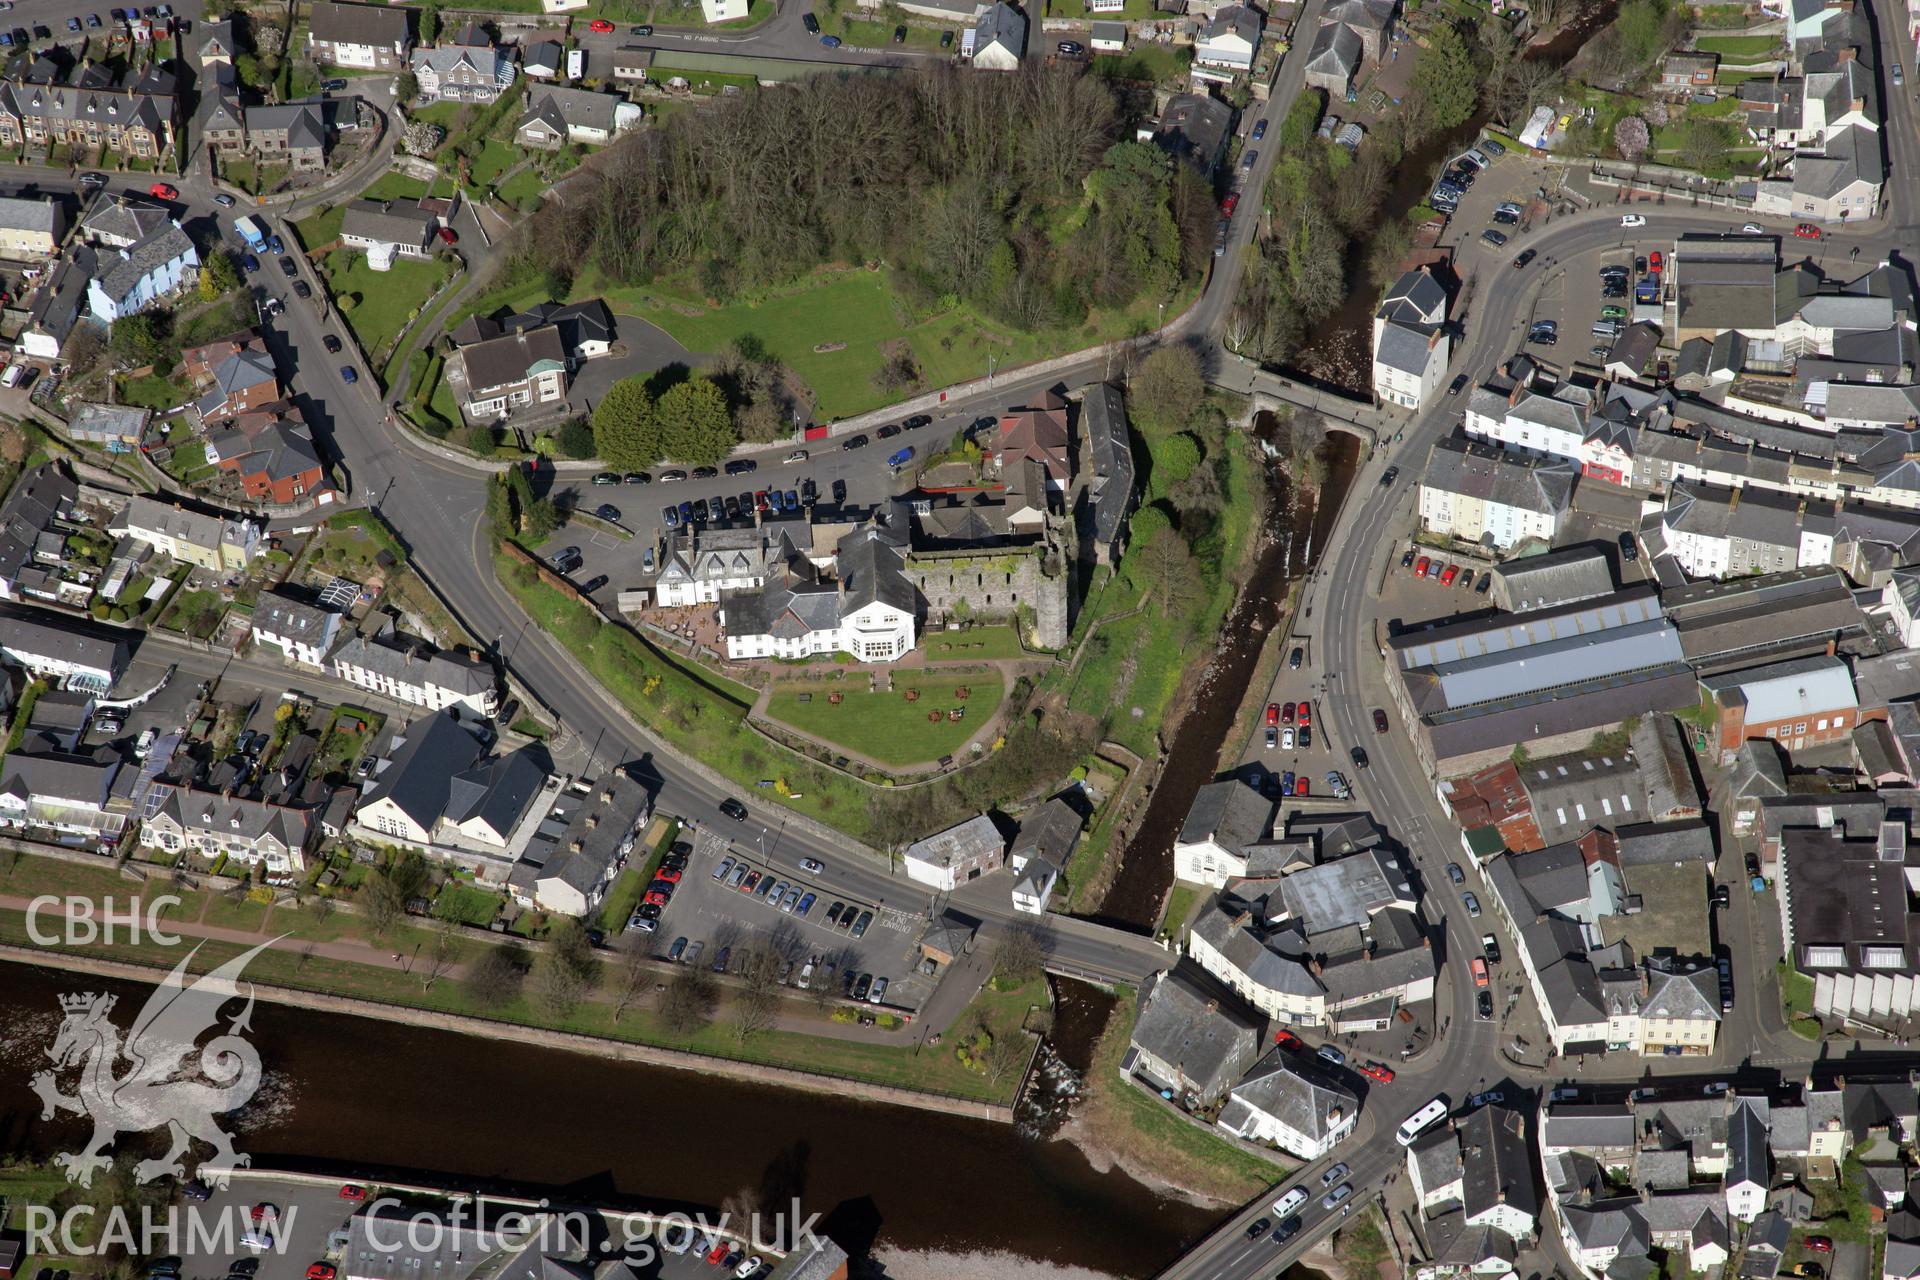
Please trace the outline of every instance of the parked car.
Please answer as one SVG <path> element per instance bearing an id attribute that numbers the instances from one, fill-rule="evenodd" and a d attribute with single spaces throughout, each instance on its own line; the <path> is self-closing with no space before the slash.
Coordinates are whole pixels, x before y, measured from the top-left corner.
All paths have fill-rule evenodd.
<path id="1" fill-rule="evenodd" d="M 869 910 L 863 910 L 852 927 L 851 936 L 855 938 L 862 937 L 867 930 L 873 918 L 873 912 Z"/>
<path id="2" fill-rule="evenodd" d="M 1080 57 L 1085 51 L 1084 46 L 1076 41 L 1065 40 L 1057 42 L 1057 50 L 1060 55 L 1071 57 Z"/>
<path id="3" fill-rule="evenodd" d="M 1639 214 L 1626 214 L 1621 217 L 1620 225 L 1624 228 L 1640 228 L 1646 226 L 1646 218 Z"/>
<path id="4" fill-rule="evenodd" d="M 1323 1060 L 1336 1067 L 1343 1066 L 1345 1062 L 1345 1056 L 1343 1052 L 1333 1045 L 1321 1045 L 1317 1051 L 1317 1055 Z M 1343 1172 L 1345 1166 L 1338 1166 Z"/>
<path id="5" fill-rule="evenodd" d="M 1819 240 L 1822 236 L 1822 231 L 1812 223 L 1798 223 L 1793 230 L 1793 235 L 1798 238 Z"/>
<path id="6" fill-rule="evenodd" d="M 611 21 L 604 19 L 593 19 L 589 25 L 589 29 L 596 34 L 610 34 L 615 30 L 614 25 Z"/>
<path id="7" fill-rule="evenodd" d="M 1492 228 L 1483 229 L 1480 237 L 1483 242 L 1495 248 L 1502 247 L 1507 243 L 1508 237 L 1503 233 Z"/>
<path id="8" fill-rule="evenodd" d="M 170 201 L 177 199 L 179 190 L 167 182 L 155 182 L 149 187 L 150 195 L 158 199 Z"/>

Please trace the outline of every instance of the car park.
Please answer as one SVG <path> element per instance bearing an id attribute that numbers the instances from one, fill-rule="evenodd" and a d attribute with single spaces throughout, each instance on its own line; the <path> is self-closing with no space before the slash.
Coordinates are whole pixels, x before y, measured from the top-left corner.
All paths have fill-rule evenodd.
<path id="1" fill-rule="evenodd" d="M 1501 232 L 1492 228 L 1483 229 L 1480 237 L 1483 242 L 1493 247 L 1503 247 L 1507 242 L 1508 237 Z"/>

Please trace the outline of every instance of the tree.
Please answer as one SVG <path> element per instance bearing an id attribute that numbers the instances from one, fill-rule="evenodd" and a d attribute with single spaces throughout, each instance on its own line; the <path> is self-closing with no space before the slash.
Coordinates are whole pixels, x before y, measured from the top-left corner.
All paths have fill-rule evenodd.
<path id="1" fill-rule="evenodd" d="M 595 441 L 590 423 L 585 418 L 575 417 L 567 420 L 557 433 L 556 442 L 561 454 L 569 459 L 587 459 L 595 456 Z"/>
<path id="2" fill-rule="evenodd" d="M 453 969 L 460 951 L 459 925 L 454 920 L 442 919 L 436 926 L 434 937 L 425 954 L 425 960 L 420 970 L 423 990 L 430 991 L 433 985 Z"/>
<path id="3" fill-rule="evenodd" d="M 1052 938 L 1043 925 L 1020 923 L 1009 927 L 998 943 L 994 959 L 994 975 L 996 982 L 1006 988 L 1022 985 L 1041 976 L 1052 949 Z"/>
<path id="4" fill-rule="evenodd" d="M 989 1082 L 997 1084 L 1013 1070 L 1025 1065 L 1032 1050 L 1032 1041 L 1017 1027 L 1009 1027 L 999 1032 L 990 1032 L 991 1040 L 981 1065 Z"/>
<path id="5" fill-rule="evenodd" d="M 198 289 L 201 298 L 206 301 L 216 300 L 240 284 L 241 275 L 231 255 L 223 250 L 216 249 L 209 254 L 201 266 Z"/>
<path id="6" fill-rule="evenodd" d="M 557 301 L 564 300 L 571 291 L 574 277 L 572 272 L 566 265 L 554 264 L 545 268 L 543 279 L 545 288 L 550 298 Z"/>
<path id="7" fill-rule="evenodd" d="M 687 965 L 680 968 L 669 982 L 661 1000 L 658 1011 L 663 1027 L 677 1035 L 686 1035 L 704 1026 L 710 1021 L 718 1000 L 717 984 L 708 970 L 699 965 Z"/>
<path id="8" fill-rule="evenodd" d="M 613 384 L 593 411 L 592 430 L 597 456 L 611 467 L 621 470 L 638 470 L 654 465 L 663 455 L 660 432 L 656 423 L 655 406 L 643 380 L 637 376 L 623 379 Z"/>
<path id="9" fill-rule="evenodd" d="M 1201 463 L 1201 451 L 1196 438 L 1185 432 L 1177 432 L 1155 441 L 1151 446 L 1152 465 L 1151 491 L 1163 496 L 1185 480 Z"/>
<path id="10" fill-rule="evenodd" d="M 716 383 L 705 377 L 694 377 L 678 384 L 661 396 L 654 413 L 664 456 L 699 465 L 712 465 L 724 459 L 738 442 L 725 395 Z"/>
<path id="11" fill-rule="evenodd" d="M 468 428 L 466 435 L 466 444 L 469 450 L 484 457 L 491 457 L 498 442 L 497 434 L 494 427 L 484 424 L 474 424 Z"/>
<path id="12" fill-rule="evenodd" d="M 403 105 L 412 104 L 419 98 L 420 86 L 416 75 L 411 71 L 403 71 L 396 81 L 396 101 Z M 444 138 L 444 131 L 435 128 L 435 133 Z M 437 139 L 428 149 L 438 145 Z M 426 152 L 413 152 L 413 154 L 424 155 Z"/>
<path id="13" fill-rule="evenodd" d="M 429 1 L 419 12 L 418 19 L 420 44 L 430 45 L 436 42 L 441 26 L 441 17 L 438 3 Z"/>
<path id="14" fill-rule="evenodd" d="M 1314 324 L 1336 309 L 1345 298 L 1344 260 L 1346 240 L 1318 204 L 1303 205 L 1281 243 L 1281 285 L 1306 323 Z"/>
<path id="15" fill-rule="evenodd" d="M 612 1019 L 617 1023 L 628 1008 L 632 1006 L 652 980 L 653 971 L 649 956 L 644 946 L 636 946 L 624 952 L 617 971 L 612 1003 Z"/>
<path id="16" fill-rule="evenodd" d="M 1613 139 L 1615 147 L 1623 159 L 1637 163 L 1646 153 L 1651 142 L 1650 132 L 1646 121 L 1637 116 L 1626 116 L 1619 120 L 1614 128 Z"/>
<path id="17" fill-rule="evenodd" d="M 1184 427 L 1206 393 L 1199 354 L 1185 344 L 1170 344 L 1157 349 L 1144 360 L 1129 381 L 1129 397 L 1133 420 L 1150 434 L 1176 431 Z"/>
<path id="18" fill-rule="evenodd" d="M 475 961 L 467 966 L 461 980 L 461 988 L 475 1003 L 489 1010 L 501 1008 L 518 996 L 528 967 L 528 957 L 524 949 L 515 944 L 504 946 L 486 946 Z"/>
<path id="19" fill-rule="evenodd" d="M 171 313 L 161 308 L 154 308 L 121 318 L 112 325 L 110 343 L 114 355 L 127 367 L 160 366 L 170 364 Z"/>
<path id="20" fill-rule="evenodd" d="M 376 871 L 368 877 L 359 897 L 361 911 L 371 935 L 376 938 L 382 937 L 404 914 L 407 896 L 389 871 Z"/>
<path id="21" fill-rule="evenodd" d="M 1424 100 L 1425 114 L 1423 136 L 1447 132 L 1468 120 L 1478 104 L 1483 75 L 1477 51 L 1454 23 L 1442 20 L 1429 30 L 1429 46 L 1419 54 L 1410 86 Z"/>
<path id="22" fill-rule="evenodd" d="M 739 970 L 743 985 L 731 995 L 729 1017 L 737 1043 L 743 1045 L 754 1036 L 772 1027 L 776 1021 L 781 997 L 778 975 L 782 959 L 776 949 L 763 940 L 756 940 L 746 948 Z"/>
<path id="23" fill-rule="evenodd" d="M 1183 619 L 1197 600 L 1202 589 L 1200 570 L 1186 541 L 1171 528 L 1165 528 L 1141 548 L 1141 568 L 1149 599 L 1163 619 Z"/>
<path id="24" fill-rule="evenodd" d="M 548 939 L 546 949 L 536 961 L 534 975 L 535 994 L 548 1016 L 557 1021 L 568 1018 L 592 988 L 599 975 L 599 963 L 579 921 L 566 917 L 556 925 Z"/>
<path id="25" fill-rule="evenodd" d="M 1732 147 L 1731 130 L 1721 121 L 1690 116 L 1680 124 L 1679 147 L 1681 157 L 1689 168 L 1703 172 L 1724 166 L 1727 151 Z"/>

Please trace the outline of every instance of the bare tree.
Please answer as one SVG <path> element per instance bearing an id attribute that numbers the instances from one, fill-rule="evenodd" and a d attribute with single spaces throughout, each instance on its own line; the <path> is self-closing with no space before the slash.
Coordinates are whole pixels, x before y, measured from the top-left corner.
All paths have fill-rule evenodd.
<path id="1" fill-rule="evenodd" d="M 644 945 L 636 945 L 624 953 L 616 972 L 612 1006 L 613 1020 L 617 1023 L 628 1008 L 632 1006 L 653 979 L 653 967 Z"/>
<path id="2" fill-rule="evenodd" d="M 1141 565 L 1149 599 L 1163 618 L 1183 617 L 1197 599 L 1203 587 L 1197 565 L 1184 539 L 1173 528 L 1161 528 L 1141 550 Z"/>
<path id="3" fill-rule="evenodd" d="M 698 965 L 684 965 L 670 980 L 659 1004 L 658 1012 L 665 1029 L 679 1035 L 686 1035 L 704 1026 L 711 1020 L 718 998 L 717 984 L 709 971 Z"/>
<path id="4" fill-rule="evenodd" d="M 781 998 L 778 974 L 782 959 L 765 939 L 756 939 L 747 946 L 738 971 L 743 984 L 730 995 L 730 1020 L 736 1040 L 743 1045 L 754 1036 L 772 1027 L 777 1019 Z"/>
<path id="5" fill-rule="evenodd" d="M 989 1082 L 997 1083 L 1009 1073 L 1024 1066 L 1032 1050 L 1032 1040 L 1017 1026 L 1012 1026 L 991 1034 L 992 1038 L 982 1065 Z"/>
<path id="6" fill-rule="evenodd" d="M 497 1009 L 511 1002 L 519 993 L 527 971 L 529 959 L 526 950 L 516 944 L 502 946 L 486 945 L 474 962 L 468 965 L 461 981 L 462 988 L 475 1003 L 486 1009 Z"/>
<path id="7" fill-rule="evenodd" d="M 599 977 L 599 964 L 579 922 L 569 918 L 561 921 L 554 929 L 535 967 L 535 994 L 550 1017 L 557 1021 L 567 1019 L 590 992 Z"/>
<path id="8" fill-rule="evenodd" d="M 1050 930 L 1041 922 L 1023 923 L 1012 925 L 1001 937 L 996 947 L 994 977 L 1004 986 L 1016 986 L 1041 976 L 1053 949 L 1053 938 Z"/>
<path id="9" fill-rule="evenodd" d="M 425 953 L 425 959 L 420 971 L 423 990 L 429 992 L 437 981 L 448 974 L 454 967 L 460 952 L 459 925 L 454 920 L 444 919 L 437 923 L 433 940 Z"/>
<path id="10" fill-rule="evenodd" d="M 392 878 L 384 872 L 376 872 L 368 877 L 359 899 L 361 910 L 370 934 L 376 938 L 382 937 L 404 914 L 405 900 L 401 890 Z"/>

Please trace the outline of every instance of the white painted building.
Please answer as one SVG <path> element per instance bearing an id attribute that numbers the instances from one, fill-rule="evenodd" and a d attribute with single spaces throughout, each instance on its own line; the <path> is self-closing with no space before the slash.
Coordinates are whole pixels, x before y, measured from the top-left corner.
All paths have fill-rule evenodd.
<path id="1" fill-rule="evenodd" d="M 253 644 L 278 648 L 286 660 L 315 668 L 324 668 L 326 653 L 332 648 L 342 616 L 274 590 L 261 592 L 255 603 L 250 628 Z"/>
<path id="2" fill-rule="evenodd" d="M 1431 451 L 1419 485 L 1419 511 L 1422 529 L 1431 534 L 1508 550 L 1527 539 L 1550 545 L 1571 505 L 1575 479 L 1574 465 L 1562 459 L 1545 464 L 1457 434 L 1439 440 Z"/>
<path id="3" fill-rule="evenodd" d="M 1449 301 L 1446 290 L 1426 265 L 1404 274 L 1391 288 L 1374 316 L 1371 341 L 1374 393 L 1383 402 L 1414 410 L 1422 408 L 1439 392 L 1450 359 L 1450 338 L 1446 330 Z"/>

